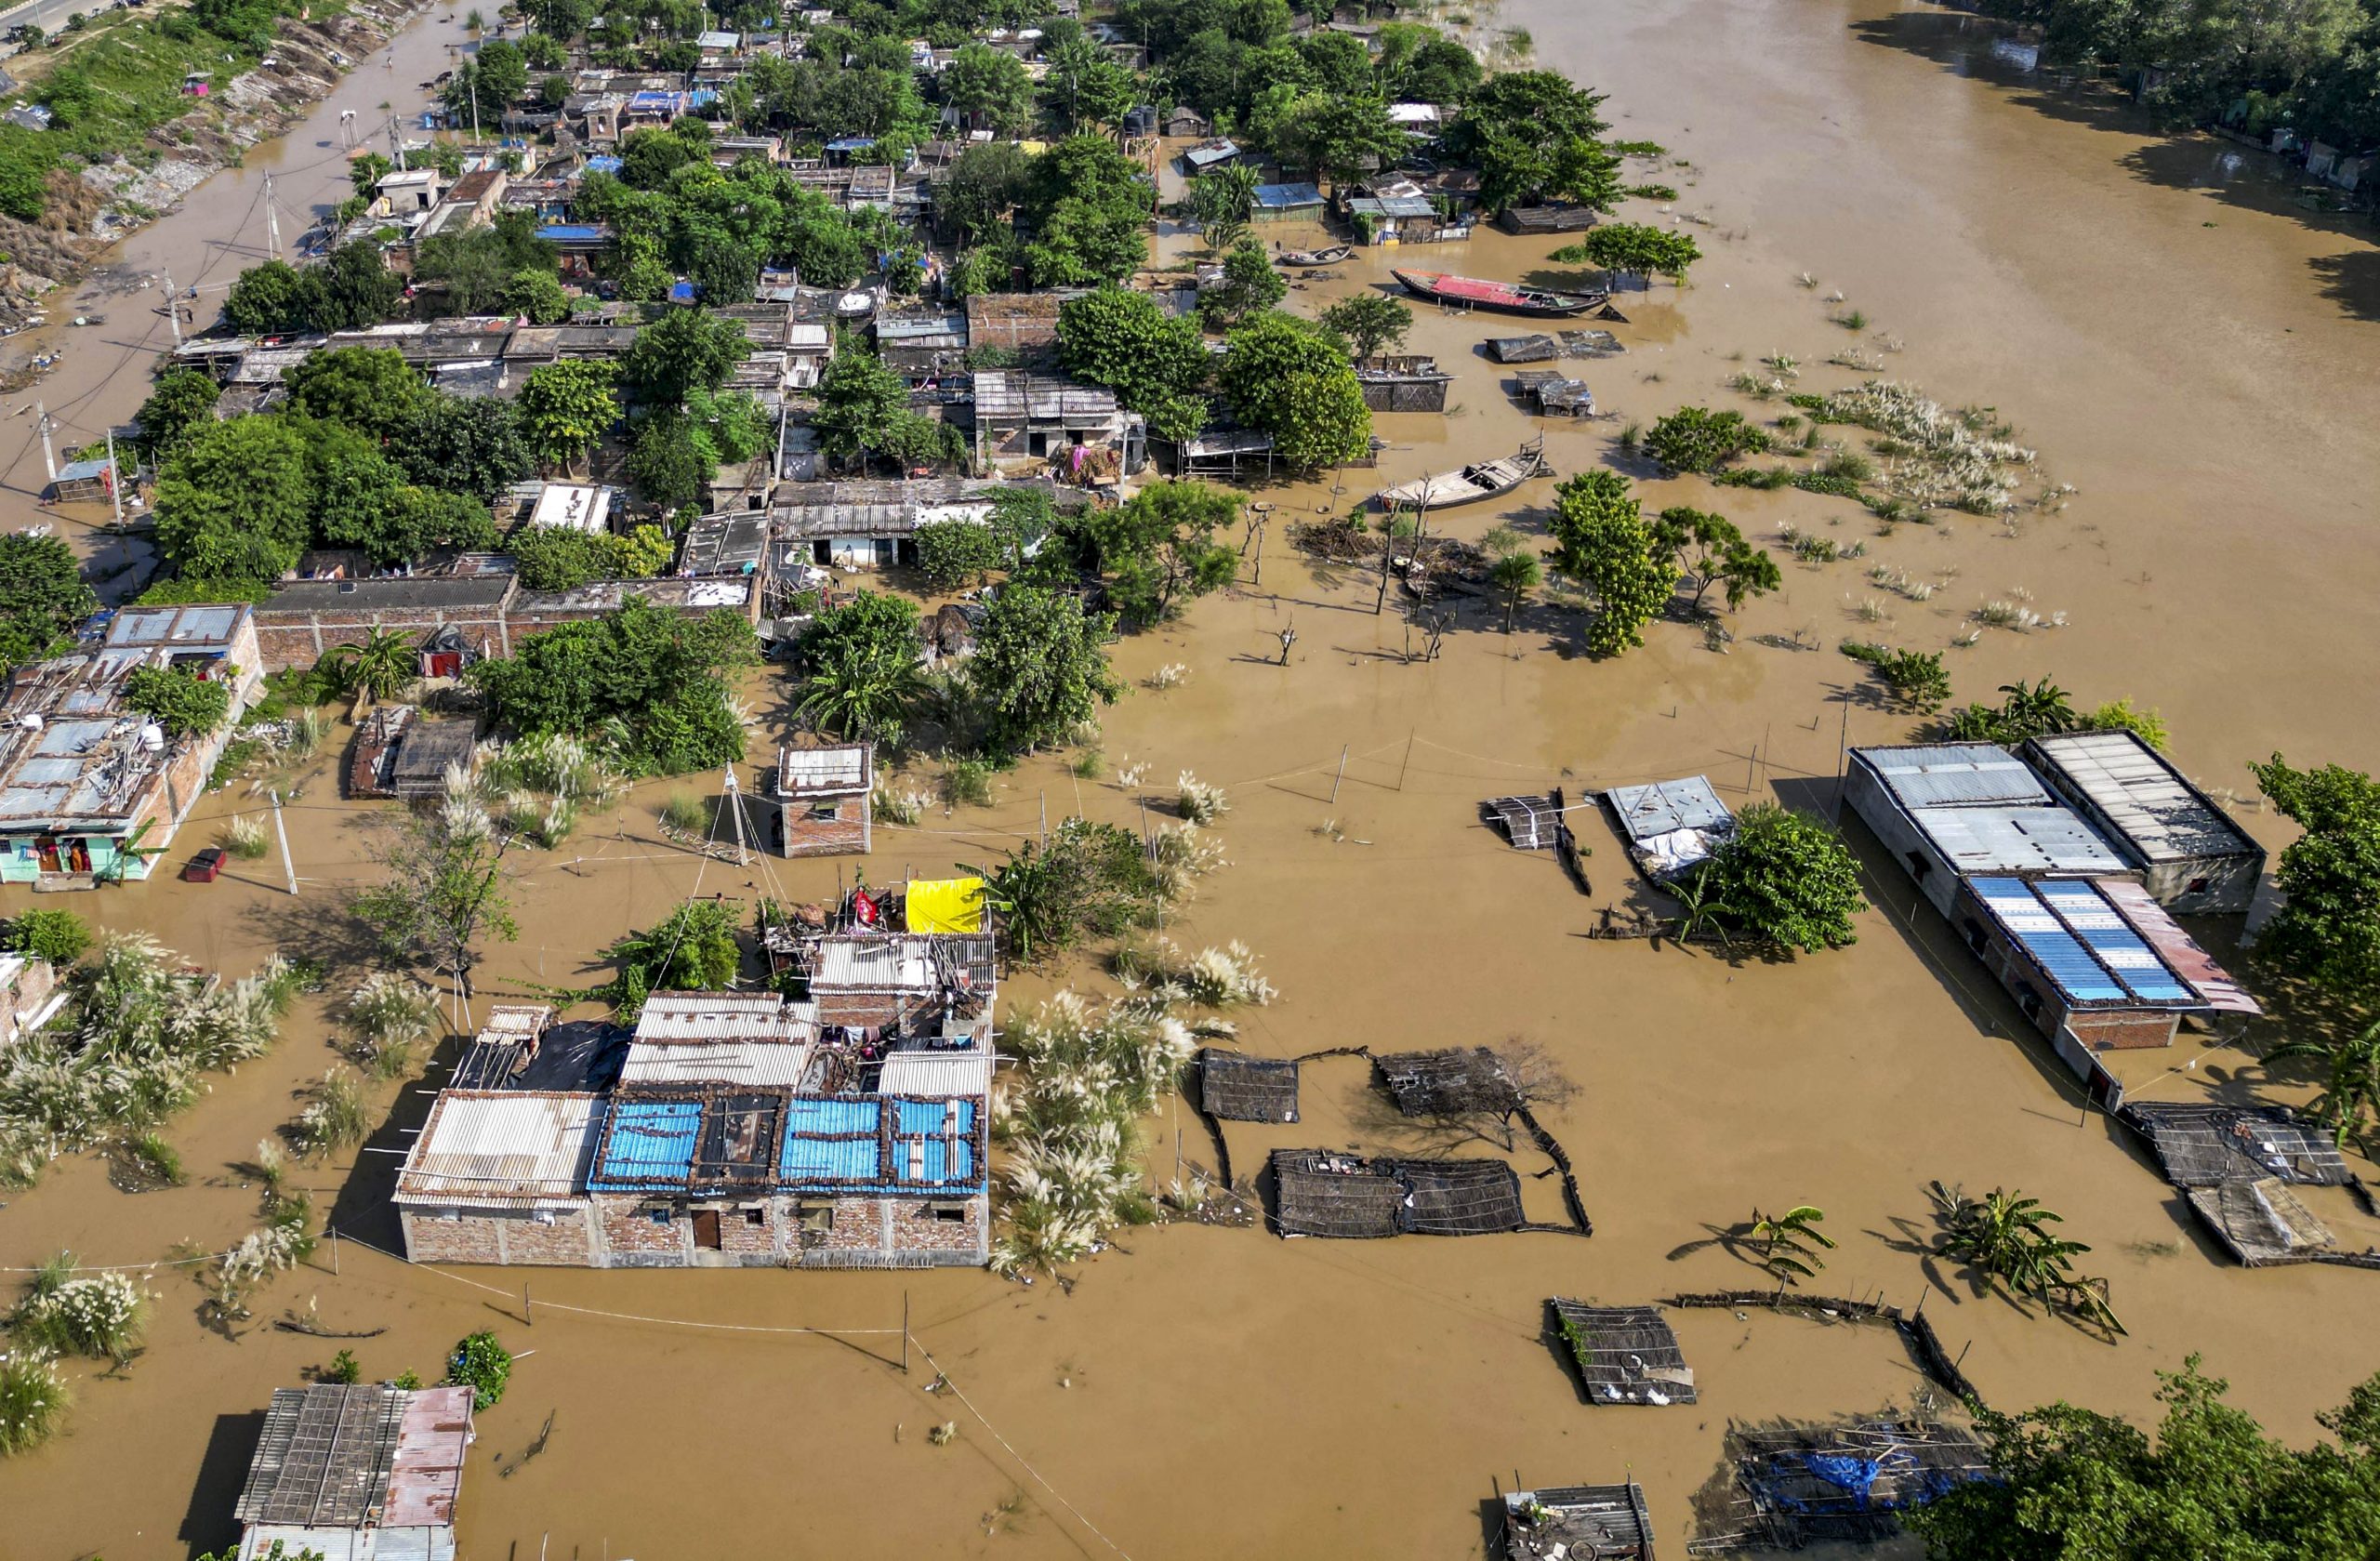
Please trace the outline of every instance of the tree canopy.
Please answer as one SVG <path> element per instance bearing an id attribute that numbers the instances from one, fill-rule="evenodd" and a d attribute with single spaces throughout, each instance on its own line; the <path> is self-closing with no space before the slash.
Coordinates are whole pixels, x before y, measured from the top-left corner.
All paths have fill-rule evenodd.
<path id="1" fill-rule="evenodd" d="M 411 422 L 432 393 L 396 350 L 350 347 L 315 352 L 287 371 L 284 379 L 292 405 L 310 416 L 336 420 L 384 441 Z"/>
<path id="2" fill-rule="evenodd" d="M 2380 788 L 2367 774 L 2334 764 L 2298 769 L 2276 752 L 2268 761 L 2250 766 L 2265 796 L 2304 832 L 2281 853 L 2275 875 L 2285 903 L 2257 936 L 2257 958 L 2362 1008 L 2380 1006 Z"/>
<path id="3" fill-rule="evenodd" d="M 987 741 L 999 752 L 1023 752 L 1063 744 L 1094 719 L 1099 706 L 1113 703 L 1123 690 L 1110 671 L 1103 644 L 1115 627 L 1113 618 L 1085 614 L 1078 597 L 1036 587 L 1012 584 L 992 603 L 977 633 L 977 650 L 968 664 L 968 681 L 985 722 Z"/>
<path id="4" fill-rule="evenodd" d="M 1565 481 L 1558 489 L 1551 530 L 1558 547 L 1552 559 L 1556 568 L 1585 585 L 1598 597 L 1599 608 L 1585 635 L 1587 649 L 1595 655 L 1612 655 L 1642 643 L 1641 628 L 1665 607 L 1675 589 L 1680 570 L 1672 554 L 1658 547 L 1623 475 L 1599 467 Z"/>
<path id="5" fill-rule="evenodd" d="M 1818 817 L 1764 802 L 1748 805 L 1739 815 L 1735 831 L 1719 845 L 1699 873 L 1689 902 L 1714 915 L 1723 927 L 1764 945 L 1807 953 L 1843 946 L 1858 941 L 1852 918 L 1869 908 L 1861 896 L 1858 863 L 1837 831 Z"/>
<path id="6" fill-rule="evenodd" d="M 1492 210 L 1556 198 L 1576 202 L 1597 211 L 1608 211 L 1620 199 L 1619 159 L 1600 139 L 1608 126 L 1598 115 L 1604 97 L 1577 86 L 1556 72 L 1511 71 L 1489 77 L 1469 94 L 1445 135 L 1450 150 L 1467 165 L 1480 169 L 1480 204 Z"/>
<path id="7" fill-rule="evenodd" d="M 1647 278 L 1660 274 L 1682 284 L 1692 265 L 1700 258 L 1699 245 L 1691 234 L 1643 224 L 1612 223 L 1596 226 L 1581 242 L 1558 248 L 1549 258 L 1558 263 L 1588 265 L 1613 273 Z"/>
<path id="8" fill-rule="evenodd" d="M 1088 556 L 1082 561 L 1101 574 L 1126 623 L 1147 628 L 1175 615 L 1185 602 L 1229 585 L 1236 577 L 1237 553 L 1214 540 L 1217 532 L 1238 523 L 1241 500 L 1229 490 L 1199 482 L 1166 481 L 1149 484 L 1122 506 L 1087 510 L 1078 531 Z"/>
<path id="9" fill-rule="evenodd" d="M 690 617 L 632 599 L 601 619 L 563 624 L 517 642 L 513 656 L 477 662 L 466 675 L 485 695 L 497 721 L 522 735 L 559 733 L 604 740 L 626 768 L 639 774 L 678 774 L 728 763 L 744 754 L 743 726 L 730 702 L 729 675 L 758 659 L 750 623 L 731 610 Z"/>
<path id="10" fill-rule="evenodd" d="M 1143 414 L 1154 436 L 1177 443 L 1194 436 L 1205 423 L 1207 409 L 1201 391 L 1210 375 L 1212 360 L 1196 321 L 1169 313 L 1148 294 L 1108 285 L 1066 301 L 1060 308 L 1057 329 L 1060 361 L 1069 375 L 1081 381 L 1113 388 L 1124 408 Z"/>
<path id="11" fill-rule="evenodd" d="M 535 367 L 524 380 L 517 403 L 519 430 L 534 462 L 549 473 L 572 470 L 588 456 L 605 430 L 619 419 L 619 405 L 613 390 L 616 370 L 613 364 L 586 360 L 565 360 Z"/>
<path id="12" fill-rule="evenodd" d="M 1218 378 L 1222 389 L 1242 424 L 1272 433 L 1276 453 L 1296 469 L 1305 470 L 1363 456 L 1368 451 L 1372 421 L 1352 366 L 1335 340 L 1313 324 L 1268 310 L 1231 332 Z"/>
<path id="13" fill-rule="evenodd" d="M 0 671 L 46 655 L 83 619 L 98 609 L 98 598 L 82 577 L 79 562 L 70 547 L 59 536 L 12 532 L 0 534 Z"/>

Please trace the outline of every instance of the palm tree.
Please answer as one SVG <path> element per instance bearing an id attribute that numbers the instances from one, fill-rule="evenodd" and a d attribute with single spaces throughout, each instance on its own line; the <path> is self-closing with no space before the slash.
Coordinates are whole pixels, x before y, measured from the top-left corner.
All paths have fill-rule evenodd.
<path id="1" fill-rule="evenodd" d="M 1518 608 L 1527 592 L 1540 583 L 1542 574 L 1539 560 L 1528 552 L 1511 552 L 1498 559 L 1490 572 L 1491 580 L 1506 596 L 1506 623 L 1504 631 L 1508 636 L 1513 630 Z"/>
<path id="2" fill-rule="evenodd" d="M 375 703 L 391 698 L 416 679 L 418 664 L 416 652 L 410 641 L 397 631 L 377 628 L 370 630 L 363 642 L 341 643 L 333 654 L 335 661 L 351 666 L 353 686 Z"/>
<path id="3" fill-rule="evenodd" d="M 797 713 L 825 731 L 854 740 L 898 744 L 906 719 L 925 692 L 919 659 L 906 648 L 855 639 L 829 645 L 810 678 Z"/>
<path id="4" fill-rule="evenodd" d="M 2380 1111 L 2380 1021 L 2350 1038 L 2334 1041 L 2304 1039 L 2288 1042 L 2265 1054 L 2268 1062 L 2294 1057 L 2317 1057 L 2326 1065 L 2325 1089 L 2315 1109 L 2334 1125 L 2336 1143 L 2342 1149 L 2361 1126 L 2367 1113 Z"/>
<path id="5" fill-rule="evenodd" d="M 1755 1209 L 1747 1236 L 1759 1251 L 1763 1267 L 1782 1282 L 1792 1283 L 1802 1277 L 1813 1277 L 1825 1263 L 1817 1254 L 1818 1249 L 1833 1250 L 1838 1244 L 1816 1227 L 1824 1220 L 1823 1210 L 1804 1204 L 1773 1218 Z"/>
<path id="6" fill-rule="evenodd" d="M 2118 1333 L 2125 1331 L 2108 1302 L 2106 1281 L 2076 1275 L 2072 1259 L 2091 1250 L 2088 1245 L 2057 1237 L 2048 1227 L 2063 1220 L 2034 1198 L 1997 1188 L 1978 1201 L 1936 1181 L 1928 1188 L 1944 1227 L 1936 1250 L 1980 1273 L 1987 1286 L 1997 1280 L 2016 1295 L 2060 1303 Z"/>
<path id="7" fill-rule="evenodd" d="M 2030 686 L 2022 681 L 1999 687 L 2004 697 L 2002 712 L 2003 725 L 2013 733 L 2028 735 L 2059 734 L 2073 731 L 2079 722 L 2069 695 L 2044 676 Z"/>

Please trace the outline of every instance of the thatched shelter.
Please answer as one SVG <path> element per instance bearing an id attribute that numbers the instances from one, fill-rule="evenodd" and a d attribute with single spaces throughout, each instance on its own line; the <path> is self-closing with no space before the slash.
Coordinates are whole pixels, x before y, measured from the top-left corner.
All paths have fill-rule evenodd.
<path id="1" fill-rule="evenodd" d="M 1342 1238 L 1379 1238 L 1404 1234 L 1451 1236 L 1500 1233 L 1520 1229 L 1527 1224 L 1516 1174 L 1504 1162 L 1486 1159 L 1418 1160 L 1364 1157 L 1319 1150 L 1276 1150 L 1271 1157 L 1278 1234 Z"/>
<path id="2" fill-rule="evenodd" d="M 2185 1197 L 2194 1212 L 2227 1250 L 2244 1266 L 2264 1266 L 2312 1261 L 2335 1250 L 2334 1234 L 2276 1176 L 2185 1189 Z"/>
<path id="3" fill-rule="evenodd" d="M 1295 1060 L 1259 1058 L 1219 1048 L 1205 1048 L 1199 1052 L 1199 1099 L 1205 1114 L 1221 1119 L 1295 1123 L 1298 1119 L 1299 1065 Z"/>
<path id="4" fill-rule="evenodd" d="M 2146 1139 L 2166 1179 L 2177 1187 L 2202 1187 L 2275 1177 L 2296 1184 L 2347 1185 L 2356 1180 L 2333 1135 L 2320 1125 L 2281 1106 L 2137 1103 L 2124 1105 L 2118 1118 Z"/>
<path id="5" fill-rule="evenodd" d="M 1501 796 L 1482 803 L 1483 818 L 1501 829 L 1514 849 L 1529 851 L 1547 849 L 1556 845 L 1562 810 L 1549 795 Z"/>
<path id="6" fill-rule="evenodd" d="M 1818 1543 L 1875 1543 L 1900 1532 L 1899 1515 L 1934 1501 L 1962 1484 L 1991 1476 L 1983 1447 L 1969 1430 L 1887 1412 L 1838 1422 L 1730 1427 L 1722 1471 L 1698 1498 L 1699 1547 L 1797 1550 Z"/>
<path id="7" fill-rule="evenodd" d="M 1521 1101 L 1520 1091 L 1503 1060 L 1488 1048 L 1483 1047 L 1389 1054 L 1375 1058 L 1379 1078 L 1406 1117 L 1448 1117 L 1483 1113 L 1501 1116 L 1512 1111 Z"/>
<path id="8" fill-rule="evenodd" d="M 1616 1486 L 1551 1488 L 1508 1493 L 1503 1497 L 1503 1554 L 1516 1561 L 1654 1561 L 1653 1528 L 1641 1488 L 1632 1482 Z"/>
<path id="9" fill-rule="evenodd" d="M 1580 1375 L 1591 1404 L 1694 1404 L 1698 1397 L 1693 1370 L 1686 1363 L 1673 1330 L 1659 1310 L 1651 1306 L 1599 1307 L 1556 1297 L 1548 1302 L 1557 1329 Z"/>

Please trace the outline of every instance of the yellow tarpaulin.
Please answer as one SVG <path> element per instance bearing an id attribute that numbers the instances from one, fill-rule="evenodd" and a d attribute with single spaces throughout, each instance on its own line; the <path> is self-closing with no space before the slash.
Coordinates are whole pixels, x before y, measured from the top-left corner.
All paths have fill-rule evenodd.
<path id="1" fill-rule="evenodd" d="M 982 931 L 985 885 L 981 877 L 970 877 L 941 880 L 913 880 L 906 885 L 906 929 L 912 933 L 974 933 Z"/>

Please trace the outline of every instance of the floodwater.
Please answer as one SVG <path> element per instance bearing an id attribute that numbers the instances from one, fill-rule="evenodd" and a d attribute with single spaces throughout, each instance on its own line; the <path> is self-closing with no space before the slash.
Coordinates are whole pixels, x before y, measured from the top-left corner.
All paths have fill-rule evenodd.
<path id="1" fill-rule="evenodd" d="M 1257 949 L 1282 998 L 1241 1017 L 1243 1043 L 1264 1054 L 1527 1040 L 1580 1086 L 1546 1121 L 1574 1158 L 1596 1233 L 1342 1245 L 1188 1224 L 1130 1232 L 1066 1292 L 966 1273 L 424 1271 L 371 1252 L 394 1234 L 377 1204 L 423 1097 L 408 1084 L 370 1149 L 301 1174 L 350 1237 L 267 1291 L 236 1341 L 203 1330 L 189 1271 L 160 1269 L 151 1352 L 118 1377 L 84 1374 L 71 1435 L 0 1470 L 0 1561 L 172 1555 L 221 1540 L 260 1405 L 339 1346 L 268 1326 L 287 1312 L 349 1331 L 366 1372 L 429 1371 L 456 1337 L 489 1326 L 527 1355 L 482 1431 L 462 1495 L 462 1548 L 472 1557 L 797 1554 L 1170 1557 L 1482 1554 L 1481 1504 L 1501 1483 L 1643 1482 L 1665 1548 L 1682 1543 L 1728 1421 L 1908 1406 L 1925 1387 L 1889 1333 L 1721 1311 L 1676 1315 L 1703 1399 L 1692 1409 L 1590 1409 L 1541 1337 L 1545 1296 L 1628 1303 L 1754 1282 L 1709 1236 L 1762 1207 L 1815 1202 L 1840 1243 L 1818 1289 L 1924 1306 L 1987 1398 L 2150 1413 L 2155 1372 L 2200 1351 L 2242 1406 L 2294 1440 L 2379 1363 L 2369 1274 L 2315 1267 L 2248 1273 L 2219 1262 L 2137 1151 L 2096 1113 L 1887 859 L 1859 834 L 1876 905 L 1853 949 L 1775 966 L 1581 935 L 1640 892 L 1601 825 L 1587 825 L 1593 897 L 1477 827 L 1476 801 L 1500 793 L 1707 773 L 1726 795 L 1831 808 L 1840 744 L 1897 739 L 1908 722 L 1852 699 L 1844 634 L 1943 646 L 1978 601 L 2023 588 L 2067 628 L 1988 636 L 1950 657 L 1962 698 L 2045 673 L 2091 702 L 2129 695 L 2165 712 L 2181 764 L 2209 786 L 2245 789 L 2250 757 L 2380 764 L 2372 685 L 2337 669 L 2373 639 L 2377 562 L 2360 541 L 2380 466 L 2369 377 L 2380 321 L 2369 231 L 2333 227 L 2212 142 L 2149 139 L 2122 112 L 1970 69 L 1985 36 L 1962 18 L 1839 4 L 1620 0 L 1593 8 L 1515 6 L 1543 58 L 1608 89 L 1623 133 L 1665 142 L 1711 253 L 1687 290 L 1628 300 L 1627 356 L 1586 369 L 1606 406 L 1644 422 L 1685 402 L 1735 404 L 1723 381 L 1766 352 L 1800 357 L 1805 388 L 1840 386 L 1831 290 L 1901 344 L 1890 369 L 1949 402 L 1995 404 L 2077 496 L 2065 513 L 1875 536 L 1844 500 L 1648 483 L 1649 502 L 1701 502 L 1769 536 L 1785 522 L 1871 545 L 1868 562 L 1787 567 L 1785 590 L 1746 609 L 1727 655 L 1674 624 L 1615 664 L 1576 657 L 1577 623 L 1534 608 L 1511 637 L 1478 605 L 1424 664 L 1363 579 L 1319 579 L 1270 537 L 1262 579 L 1117 652 L 1129 678 L 1183 662 L 1185 684 L 1131 694 L 1108 718 L 1108 759 L 1146 763 L 1153 793 L 1184 767 L 1231 788 L 1230 855 L 1174 935 Z M 174 1128 L 194 1185 L 129 1197 L 79 1158 L 0 1210 L 0 1263 L 20 1265 L 70 1243 L 89 1263 L 161 1261 L 180 1239 L 219 1250 L 253 1224 L 256 1195 L 230 1171 L 331 1060 L 311 1009 L 271 1058 L 245 1069 Z M 524 936 L 490 959 L 487 986 L 577 980 L 587 952 L 688 892 L 831 893 L 837 864 L 706 865 L 657 839 L 655 786 L 512 878 Z M 364 821 L 319 766 L 288 815 L 302 893 L 286 897 L 268 859 L 205 889 L 162 880 L 73 901 L 108 924 L 151 926 L 195 959 L 242 971 L 275 944 L 353 959 L 332 906 L 364 858 Z M 2040 1196 L 2093 1250 L 2131 1336 L 2112 1343 L 1977 1293 L 1918 1254 L 1929 1179 Z M 1283 519 L 1515 443 L 1531 430 L 1474 351 L 1487 322 L 1424 315 L 1410 345 L 1459 368 L 1448 417 L 1385 418 L 1382 470 L 1270 494 Z M 982 859 L 1068 809 L 1135 822 L 1138 798 L 1042 761 L 1010 774 L 994 806 L 879 834 L 872 878 Z M 1284 1144 L 1420 1147 L 1372 1104 L 1359 1062 L 1309 1065 L 1301 1126 L 1229 1129 L 1240 1167 Z M 2307 1092 L 2242 1052 L 2190 1039 L 2120 1065 L 2148 1099 Z M 1391 261 L 1507 276 L 1537 271 L 1554 242 L 1484 235 L 1445 253 L 1374 256 L 1295 303 L 1383 281 Z M 1872 561 L 1945 585 L 1861 623 Z M 1154 1172 L 1213 1158 L 1193 1118 L 1152 1123 Z M 1616 422 L 1551 430 L 1560 470 L 1611 458 Z M 1542 523 L 1543 484 L 1503 511 L 1445 516 L 1461 533 Z M 2351 1247 L 2380 1237 L 2341 1197 L 2319 1209 Z M 182 840 L 194 846 L 255 797 L 216 796 Z M 1010 1010 L 1048 989 L 1058 973 L 1011 981 Z M 1527 1181 L 1533 1214 L 1556 1217 L 1554 1184 Z M 2242 822 L 2277 849 L 2286 824 L 2251 810 Z M 1267 665 L 1286 623 L 1300 632 L 1290 666 Z M 905 1305 L 921 1352 L 898 1370 Z M 1754 642 L 1804 629 L 1813 654 Z M 938 1365 L 967 1396 L 923 1393 Z"/>

